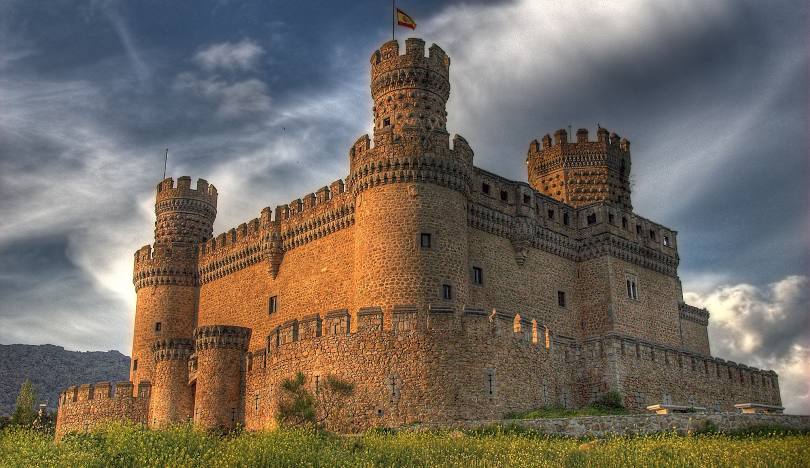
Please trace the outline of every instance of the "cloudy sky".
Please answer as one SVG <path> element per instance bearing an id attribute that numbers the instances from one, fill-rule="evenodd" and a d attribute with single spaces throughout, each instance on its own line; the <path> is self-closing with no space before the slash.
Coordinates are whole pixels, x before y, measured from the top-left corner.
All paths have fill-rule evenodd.
<path id="1" fill-rule="evenodd" d="M 0 10 L 0 343 L 52 343 L 79 350 L 129 350 L 135 297 L 131 281 L 132 252 L 153 237 L 153 187 L 162 175 L 163 150 L 170 147 L 169 176 L 205 177 L 220 189 L 217 234 L 257 215 L 262 207 L 283 204 L 348 173 L 347 148 L 372 126 L 367 57 L 390 36 L 390 4 L 385 1 L 288 1 L 136 2 L 57 0 L 46 2 L 2 0 Z M 597 122 L 633 141 L 634 206 L 639 213 L 679 231 L 680 271 L 688 303 L 710 308 L 712 349 L 714 355 L 778 371 L 787 410 L 810 413 L 810 263 L 808 168 L 808 4 L 804 1 L 706 0 L 430 1 L 402 0 L 398 3 L 418 21 L 417 35 L 444 48 L 452 58 L 448 130 L 464 135 L 475 151 L 476 165 L 514 179 L 525 180 L 524 156 L 530 140 L 566 126 L 595 128 Z"/>

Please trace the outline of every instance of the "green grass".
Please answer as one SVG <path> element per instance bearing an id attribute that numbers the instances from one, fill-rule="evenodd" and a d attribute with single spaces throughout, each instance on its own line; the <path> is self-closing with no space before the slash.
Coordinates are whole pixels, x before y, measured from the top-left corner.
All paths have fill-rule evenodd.
<path id="1" fill-rule="evenodd" d="M 581 416 L 595 416 L 618 415 L 630 414 L 628 410 L 624 408 L 612 408 L 591 406 L 575 409 L 569 409 L 558 407 L 545 407 L 525 412 L 517 413 L 510 413 L 505 415 L 505 419 L 532 419 L 555 418 L 567 418 Z"/>
<path id="2" fill-rule="evenodd" d="M 56 444 L 46 435 L 23 429 L 7 429 L 0 433 L 0 466 L 128 467 L 133 466 L 217 467 L 232 466 L 529 466 L 734 466 L 810 466 L 810 435 L 758 431 L 753 434 L 722 435 L 706 434 L 687 436 L 667 434 L 639 437 L 619 437 L 604 439 L 577 439 L 545 436 L 537 433 L 493 429 L 486 432 L 370 431 L 362 435 L 344 437 L 304 430 L 237 434 L 221 437 L 196 431 L 186 425 L 160 431 L 152 431 L 132 426 L 112 425 L 98 432 L 71 436 Z"/>

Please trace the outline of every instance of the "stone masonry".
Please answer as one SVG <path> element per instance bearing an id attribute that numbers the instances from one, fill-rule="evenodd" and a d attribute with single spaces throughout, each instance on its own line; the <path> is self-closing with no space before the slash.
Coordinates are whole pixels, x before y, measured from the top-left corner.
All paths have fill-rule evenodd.
<path id="1" fill-rule="evenodd" d="M 273 428 L 281 381 L 301 371 L 314 392 L 325 376 L 336 375 L 357 385 L 346 411 L 327 423 L 338 431 L 410 424 L 443 424 L 500 418 L 506 413 L 548 406 L 583 407 L 611 390 L 620 393 L 626 406 L 638 411 L 657 403 L 708 407 L 713 412 L 732 412 L 736 403 L 781 405 L 777 374 L 712 357 L 707 332 L 709 312 L 684 304 L 678 269 L 677 232 L 634 213 L 630 197 L 630 141 L 599 127 L 594 142 L 583 128 L 571 142 L 565 129 L 531 142 L 527 153 L 528 183 L 510 180 L 476 167 L 468 141 L 446 131 L 450 59 L 440 47 L 407 38 L 403 54 L 397 41 L 389 41 L 371 55 L 374 136 L 362 135 L 349 150 L 349 176 L 276 208 L 264 208 L 258 217 L 213 237 L 218 192 L 204 180 L 166 179 L 157 185 L 155 241 L 135 252 L 133 279 L 137 296 L 130 383 L 84 385 L 64 390 L 60 402 L 56 436 L 114 419 L 127 419 L 155 427 L 190 420 L 202 428 Z"/>

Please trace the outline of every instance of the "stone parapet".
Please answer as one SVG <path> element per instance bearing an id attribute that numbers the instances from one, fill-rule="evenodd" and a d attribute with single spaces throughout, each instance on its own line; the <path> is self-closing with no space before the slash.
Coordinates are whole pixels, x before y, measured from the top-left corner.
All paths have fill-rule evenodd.
<path id="1" fill-rule="evenodd" d="M 112 421 L 131 421 L 137 423 L 146 423 L 151 393 L 151 383 L 147 381 L 140 381 L 137 387 L 137 392 L 133 393 L 135 385 L 131 382 L 118 382 L 114 384 L 107 382 L 99 382 L 95 384 L 86 384 L 79 386 L 72 386 L 60 393 L 55 432 L 57 441 L 67 433 L 88 431 Z"/>
<path id="2" fill-rule="evenodd" d="M 684 303 L 679 303 L 679 315 L 680 319 L 690 321 L 707 327 L 710 314 L 709 314 L 708 310 L 695 307 Z"/>
<path id="3" fill-rule="evenodd" d="M 220 348 L 247 349 L 251 332 L 251 329 L 242 327 L 221 325 L 198 326 L 194 331 L 195 348 L 198 350 L 203 349 Z"/>
<path id="4" fill-rule="evenodd" d="M 194 353 L 194 341 L 190 339 L 181 339 L 163 339 L 155 341 L 152 345 L 151 348 L 155 362 L 171 360 L 180 360 L 187 359 Z"/>

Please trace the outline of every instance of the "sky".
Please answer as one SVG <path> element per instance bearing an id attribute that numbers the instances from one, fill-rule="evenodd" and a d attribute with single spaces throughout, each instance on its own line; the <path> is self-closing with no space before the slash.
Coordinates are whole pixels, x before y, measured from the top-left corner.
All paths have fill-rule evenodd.
<path id="1" fill-rule="evenodd" d="M 220 190 L 215 235 L 259 215 L 261 208 L 286 203 L 348 174 L 348 148 L 372 126 L 369 74 L 370 53 L 391 37 L 390 2 L 278 1 L 0 1 L 0 343 L 58 344 L 74 350 L 130 350 L 135 295 L 131 280 L 133 251 L 153 239 L 153 189 L 162 176 L 165 147 L 170 149 L 168 176 L 204 177 Z M 399 0 L 398 5 L 417 20 L 416 32 L 398 27 L 398 38 L 417 36 L 440 45 L 451 56 L 451 92 L 447 130 L 465 136 L 475 152 L 475 165 L 515 180 L 526 180 L 524 159 L 530 141 L 564 127 L 596 129 L 597 123 L 632 140 L 633 204 L 637 213 L 677 230 L 685 301 L 711 311 L 709 331 L 713 355 L 779 372 L 784 404 L 789 412 L 810 414 L 810 240 L 808 47 L 810 6 L 804 1 L 706 0 L 593 0 L 435 1 Z"/>

